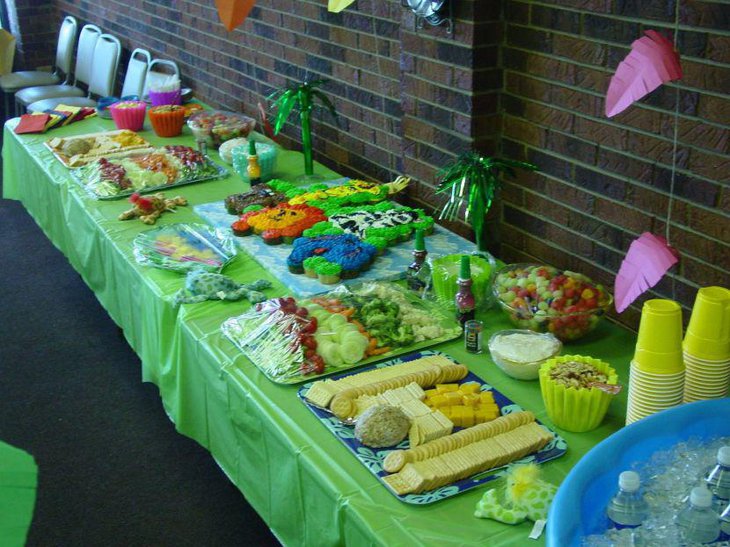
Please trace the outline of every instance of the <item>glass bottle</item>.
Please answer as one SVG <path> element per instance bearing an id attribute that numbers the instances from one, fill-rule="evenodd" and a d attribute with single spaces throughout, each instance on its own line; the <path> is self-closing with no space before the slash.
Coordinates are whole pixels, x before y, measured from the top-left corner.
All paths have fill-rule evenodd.
<path id="1" fill-rule="evenodd" d="M 256 144 L 254 140 L 250 138 L 249 143 L 249 149 L 248 160 L 247 173 L 251 187 L 261 183 L 261 171 L 256 150 Z"/>
<path id="2" fill-rule="evenodd" d="M 459 277 L 457 283 L 459 287 L 455 296 L 456 312 L 456 318 L 463 328 L 465 322 L 474 319 L 475 315 L 475 299 L 471 288 L 472 284 L 470 262 L 470 257 L 464 254 L 461 258 Z"/>
<path id="3" fill-rule="evenodd" d="M 428 253 L 425 246 L 423 230 L 417 228 L 415 236 L 415 247 L 412 253 L 414 258 L 413 262 L 409 265 L 406 271 L 406 282 L 409 289 L 418 293 L 423 299 L 430 288 L 431 280 L 431 265 L 425 260 Z"/>
<path id="4" fill-rule="evenodd" d="M 640 477 L 635 471 L 625 471 L 620 474 L 618 483 L 619 487 L 618 493 L 611 500 L 607 508 L 607 514 L 614 526 L 619 529 L 624 528 L 631 528 L 639 526 L 648 517 L 649 509 L 648 503 L 644 499 L 640 492 Z"/>

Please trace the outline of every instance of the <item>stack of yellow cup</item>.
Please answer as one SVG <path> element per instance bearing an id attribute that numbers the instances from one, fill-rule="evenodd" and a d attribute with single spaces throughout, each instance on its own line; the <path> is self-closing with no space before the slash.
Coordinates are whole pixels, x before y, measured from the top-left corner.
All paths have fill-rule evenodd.
<path id="1" fill-rule="evenodd" d="M 645 302 L 642 311 L 635 354 L 630 366 L 630 372 L 626 423 L 627 425 L 659 411 L 681 404 L 683 399 L 685 370 L 682 351 L 682 316 L 680 307 L 675 301 L 660 299 L 653 299 Z"/>
<path id="2" fill-rule="evenodd" d="M 683 345 L 686 374 L 683 402 L 691 402 L 701 400 L 726 397 L 730 385 L 730 290 L 720 287 L 704 287 L 698 291 L 691 317 L 685 336 Z"/>

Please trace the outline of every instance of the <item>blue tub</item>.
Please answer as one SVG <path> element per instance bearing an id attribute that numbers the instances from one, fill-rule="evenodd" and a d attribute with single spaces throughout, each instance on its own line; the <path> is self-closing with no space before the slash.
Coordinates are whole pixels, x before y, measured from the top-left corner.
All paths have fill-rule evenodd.
<path id="1" fill-rule="evenodd" d="M 549 512 L 546 542 L 548 546 L 559 547 L 578 546 L 583 536 L 604 531 L 606 526 L 605 508 L 617 487 L 619 474 L 630 467 L 633 462 L 650 457 L 654 452 L 668 448 L 689 437 L 708 438 L 730 435 L 730 398 L 698 402 L 677 407 L 648 417 L 622 429 L 601 442 L 585 455 L 572 470 L 561 485 Z"/>

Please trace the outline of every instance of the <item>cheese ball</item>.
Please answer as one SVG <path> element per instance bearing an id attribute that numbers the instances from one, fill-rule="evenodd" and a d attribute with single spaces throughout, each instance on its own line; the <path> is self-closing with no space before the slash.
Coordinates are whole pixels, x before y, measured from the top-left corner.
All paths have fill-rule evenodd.
<path id="1" fill-rule="evenodd" d="M 355 438 L 364 445 L 376 448 L 393 446 L 398 444 L 407 436 L 410 426 L 410 418 L 399 408 L 387 405 L 376 405 L 366 410 L 357 420 L 355 427 Z"/>

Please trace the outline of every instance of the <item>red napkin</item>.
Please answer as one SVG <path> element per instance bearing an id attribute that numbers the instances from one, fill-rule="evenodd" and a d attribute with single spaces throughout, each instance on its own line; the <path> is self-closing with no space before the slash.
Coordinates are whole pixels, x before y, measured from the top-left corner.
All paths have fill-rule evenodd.
<path id="1" fill-rule="evenodd" d="M 50 114 L 23 114 L 19 123 L 14 130 L 16 134 L 33 133 L 41 133 L 45 131 L 46 124 L 50 118 Z"/>

